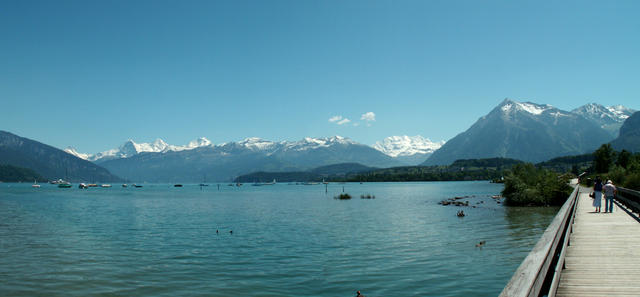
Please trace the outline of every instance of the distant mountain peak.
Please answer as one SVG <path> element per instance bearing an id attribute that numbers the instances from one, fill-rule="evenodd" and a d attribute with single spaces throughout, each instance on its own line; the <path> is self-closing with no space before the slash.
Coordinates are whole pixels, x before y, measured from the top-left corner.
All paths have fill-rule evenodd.
<path id="1" fill-rule="evenodd" d="M 320 148 L 327 147 L 338 144 L 343 145 L 358 145 L 360 144 L 348 138 L 335 135 L 337 136 L 315 138 L 311 137 L 306 137 L 299 141 L 291 142 L 284 142 L 285 150 L 296 150 L 301 151 Z"/>
<path id="2" fill-rule="evenodd" d="M 401 135 L 403 136 L 390 136 L 381 141 L 376 142 L 373 146 L 374 148 L 391 157 L 410 156 L 417 154 L 430 154 L 441 147 L 446 141 L 433 142 L 428 138 L 423 137 L 419 135 L 413 136 Z"/>
<path id="3" fill-rule="evenodd" d="M 77 152 L 76 150 L 70 147 L 64 150 L 66 152 L 83 159 L 93 161 L 123 158 L 128 158 L 141 153 L 154 152 L 159 153 L 173 151 L 189 150 L 201 147 L 210 146 L 212 145 L 211 141 L 203 137 L 198 138 L 198 139 L 190 141 L 187 145 L 177 146 L 167 144 L 163 139 L 159 138 L 150 143 L 138 143 L 131 139 L 129 139 L 116 149 L 112 149 L 94 154 L 85 154 Z"/>
<path id="4" fill-rule="evenodd" d="M 531 102 L 520 102 L 512 100 L 507 98 L 498 106 L 502 112 L 507 114 L 515 112 L 522 111 L 529 113 L 533 115 L 539 115 L 548 110 L 554 109 L 554 107 L 550 105 L 546 104 L 538 104 Z"/>
<path id="5" fill-rule="evenodd" d="M 253 150 L 266 150 L 272 148 L 275 144 L 275 142 L 267 140 L 257 137 L 249 137 L 237 143 L 241 146 Z"/>
<path id="6" fill-rule="evenodd" d="M 617 136 L 620 128 L 625 120 L 635 112 L 635 110 L 619 105 L 610 106 L 606 107 L 596 103 L 589 103 L 572 110 L 571 113 L 577 114 L 586 118 L 596 123 L 608 132 L 615 137 Z"/>
<path id="7" fill-rule="evenodd" d="M 609 141 L 614 138 L 620 126 L 620 122 L 612 120 L 606 122 L 602 120 L 614 115 L 611 111 L 593 102 L 570 112 L 559 109 L 547 104 L 539 104 L 531 102 L 520 102 L 506 98 L 488 114 L 482 117 L 468 129 L 450 140 L 438 150 L 431 155 L 424 164 L 429 165 L 449 164 L 455 160 L 464 159 L 502 157 L 513 158 L 531 162 L 538 162 L 554 157 L 571 154 L 580 154 L 591 151 L 601 144 Z M 618 107 L 614 109 L 625 114 L 625 107 Z M 602 112 L 607 112 L 607 116 L 603 117 Z"/>
<path id="8" fill-rule="evenodd" d="M 70 147 L 65 148 L 64 151 L 79 158 L 86 160 L 88 160 L 88 159 L 90 155 L 88 154 L 79 153 L 74 147 L 68 146 Z"/>
<path id="9" fill-rule="evenodd" d="M 186 147 L 189 148 L 194 148 L 206 146 L 211 146 L 212 144 L 212 142 L 206 138 L 204 137 L 199 137 L 198 139 L 190 141 L 187 145 Z"/>

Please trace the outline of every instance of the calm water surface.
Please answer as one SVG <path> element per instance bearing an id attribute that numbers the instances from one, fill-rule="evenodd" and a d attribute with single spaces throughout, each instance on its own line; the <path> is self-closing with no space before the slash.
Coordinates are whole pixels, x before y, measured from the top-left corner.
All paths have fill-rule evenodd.
<path id="1" fill-rule="evenodd" d="M 32 189 L 29 184 L 0 184 L 0 296 L 61 295 L 216 296 L 354 296 L 357 289 L 370 296 L 497 296 L 554 216 L 558 208 L 506 208 L 489 197 L 499 193 L 503 186 L 484 182 L 433 182 L 428 183 L 394 183 L 330 184 L 326 195 L 324 185 L 309 186 L 281 184 L 257 187 L 246 185 L 239 188 L 213 184 L 202 189 L 196 185 L 174 188 L 167 185 L 146 185 L 142 188 L 124 188 L 60 189 L 52 185 L 44 185 L 39 189 Z M 448 198 L 468 195 L 471 207 L 440 206 L 436 202 Z M 343 188 L 355 198 L 343 201 L 333 199 Z M 374 194 L 376 199 L 359 199 L 360 194 Z M 458 218 L 455 213 L 463 208 L 467 217 Z M 476 248 L 475 243 L 486 240 L 486 247 Z"/>

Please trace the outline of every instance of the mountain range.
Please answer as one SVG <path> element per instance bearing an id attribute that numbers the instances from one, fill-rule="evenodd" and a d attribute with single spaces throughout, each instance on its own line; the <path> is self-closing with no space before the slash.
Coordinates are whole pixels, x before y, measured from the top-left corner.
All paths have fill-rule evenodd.
<path id="1" fill-rule="evenodd" d="M 252 172 L 263 171 L 277 172 L 288 171 L 303 171 L 322 166 L 343 163 L 358 163 L 376 167 L 389 167 L 402 165 L 398 161 L 369 146 L 358 143 L 350 139 L 338 136 L 324 138 L 305 138 L 299 141 L 289 142 L 290 141 L 275 142 L 257 138 L 248 138 L 242 141 L 200 147 L 188 150 L 157 152 L 143 152 L 127 158 L 110 159 L 99 164 L 115 174 L 129 180 L 154 182 L 167 181 L 200 181 L 204 179 L 218 181 L 232 180 L 241 175 Z"/>
<path id="2" fill-rule="evenodd" d="M 482 117 L 467 130 L 448 141 L 435 142 L 420 136 L 392 136 L 369 146 L 338 136 L 319 138 L 307 137 L 298 141 L 284 141 L 276 142 L 254 137 L 235 142 L 215 144 L 203 137 L 184 145 L 171 145 L 159 139 L 151 143 L 139 143 L 129 140 L 117 148 L 94 154 L 83 154 L 70 147 L 62 151 L 47 145 L 6 132 L 0 133 L 0 163 L 32 169 L 46 178 L 58 178 L 66 176 L 73 180 L 94 181 L 109 181 L 118 180 L 118 176 L 131 181 L 168 182 L 226 181 L 254 172 L 307 172 L 314 168 L 330 165 L 348 163 L 380 168 L 411 165 L 448 165 L 459 159 L 509 158 L 538 163 L 555 157 L 590 153 L 603 143 L 610 142 L 619 135 L 618 139 L 613 142 L 615 148 L 624 147 L 628 150 L 638 151 L 635 141 L 639 138 L 638 115 L 631 116 L 635 111 L 622 106 L 606 107 L 593 103 L 582 106 L 571 111 L 564 111 L 549 105 L 506 99 L 486 115 Z M 349 172 L 349 166 L 339 166 L 345 172 Z"/>
<path id="3" fill-rule="evenodd" d="M 72 181 L 91 181 L 108 182 L 121 181 L 119 177 L 113 175 L 107 170 L 91 162 L 76 157 L 54 147 L 4 131 L 0 131 L 0 164 L 6 164 L 30 169 L 48 179 L 54 179 L 63 178 Z"/>
<path id="4" fill-rule="evenodd" d="M 617 130 L 622 124 L 634 111 L 620 106 L 607 108 L 596 104 L 589 104 L 571 111 L 564 111 L 549 105 L 538 104 L 530 102 L 518 102 L 510 99 L 506 99 L 486 115 L 482 117 L 467 130 L 448 141 L 425 161 L 422 165 L 447 165 L 459 159 L 474 159 L 498 157 L 512 158 L 535 163 L 550 159 L 558 156 L 577 155 L 593 151 L 599 146 L 612 140 L 617 136 Z"/>
<path id="5" fill-rule="evenodd" d="M 113 159 L 126 158 L 145 152 L 160 152 L 179 151 L 195 149 L 195 148 L 209 146 L 213 144 L 207 139 L 202 137 L 187 143 L 189 144 L 181 146 L 169 145 L 161 139 L 157 139 L 151 143 L 137 143 L 130 139 L 118 148 L 94 154 L 89 154 L 79 153 L 74 147 L 67 147 L 64 151 L 77 157 L 94 162 L 98 163 Z"/>
<path id="6" fill-rule="evenodd" d="M 594 103 L 589 103 L 571 111 L 571 113 L 580 115 L 597 124 L 603 129 L 608 132 L 614 137 L 619 136 L 619 131 L 623 123 L 628 117 L 636 111 L 620 105 L 606 107 L 602 105 Z"/>
<path id="7" fill-rule="evenodd" d="M 163 153 L 190 150 L 202 147 L 217 147 L 204 136 L 190 142 L 186 145 L 170 145 L 161 139 L 157 139 L 151 143 L 137 143 L 130 139 L 117 148 L 112 149 L 94 154 L 81 153 L 71 146 L 67 147 L 64 151 L 77 157 L 94 162 L 98 164 L 109 160 L 127 158 L 143 153 L 153 152 L 158 153 Z M 375 149 L 396 160 L 401 164 L 408 165 L 416 165 L 425 161 L 431 154 L 445 143 L 445 141 L 433 142 L 429 139 L 419 135 L 415 136 L 408 136 L 394 136 L 388 137 L 372 146 Z M 240 142 L 246 145 L 252 146 L 256 149 L 263 149 L 268 150 L 278 144 L 286 146 L 291 146 L 294 142 L 274 142 L 257 138 L 248 138 Z M 359 144 L 353 141 L 349 141 L 353 144 Z M 227 144 L 224 143 L 217 146 L 223 146 Z"/>

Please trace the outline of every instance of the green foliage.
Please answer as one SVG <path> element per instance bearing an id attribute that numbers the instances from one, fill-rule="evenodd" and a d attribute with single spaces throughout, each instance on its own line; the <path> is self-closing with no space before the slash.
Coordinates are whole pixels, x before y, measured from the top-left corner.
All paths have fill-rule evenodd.
<path id="1" fill-rule="evenodd" d="M 501 180 L 504 174 L 504 170 L 510 168 L 515 164 L 519 164 L 523 161 L 505 158 L 491 158 L 489 159 L 480 159 L 458 160 L 448 166 L 415 166 L 397 167 L 374 170 L 364 173 L 347 175 L 345 179 L 340 179 L 341 181 L 360 182 L 388 182 L 411 181 L 454 181 L 477 180 Z"/>
<path id="2" fill-rule="evenodd" d="M 450 166 L 453 167 L 466 167 L 487 168 L 497 168 L 510 167 L 516 164 L 522 163 L 522 161 L 514 159 L 506 158 L 489 158 L 485 159 L 462 159 L 454 161 Z"/>
<path id="3" fill-rule="evenodd" d="M 632 155 L 629 151 L 623 150 L 617 155 L 616 165 L 617 165 L 625 169 L 627 169 L 631 161 Z"/>
<path id="4" fill-rule="evenodd" d="M 624 168 L 617 165 L 613 165 L 615 166 L 612 166 L 607 175 L 607 179 L 609 179 L 615 182 L 615 184 L 623 185 L 625 182 L 626 177 L 627 173 L 625 169 Z"/>
<path id="5" fill-rule="evenodd" d="M 0 165 L 0 181 L 9 182 L 32 182 L 35 180 L 46 181 L 41 175 L 30 169 L 9 165 Z"/>
<path id="6" fill-rule="evenodd" d="M 537 167 L 548 169 L 559 173 L 568 172 L 578 175 L 583 172 L 588 171 L 593 165 L 594 153 L 587 154 L 570 156 L 560 157 L 536 164 Z"/>
<path id="7" fill-rule="evenodd" d="M 627 188 L 636 190 L 640 190 L 640 153 L 633 154 L 625 150 L 619 153 L 615 151 L 611 150 L 611 146 L 605 144 L 593 153 L 594 158 L 594 165 L 595 173 L 589 174 L 589 179 L 592 180 L 598 175 L 602 176 L 604 180 L 611 179 L 614 184 Z M 582 180 L 585 186 L 593 186 L 588 183 L 588 179 L 586 178 Z"/>
<path id="8" fill-rule="evenodd" d="M 568 176 L 564 175 L 560 175 L 547 169 L 537 168 L 531 163 L 515 165 L 505 176 L 505 187 L 501 194 L 506 198 L 505 203 L 508 205 L 561 205 L 568 197 L 571 193 L 572 189 L 568 184 Z"/>
<path id="9" fill-rule="evenodd" d="M 615 155 L 615 151 L 613 149 L 610 144 L 604 144 L 594 152 L 594 167 L 597 173 L 604 173 L 608 172 L 611 166 L 614 162 Z"/>
<path id="10" fill-rule="evenodd" d="M 334 197 L 334 199 L 344 200 L 348 200 L 352 198 L 348 193 L 343 193 L 339 195 Z"/>
<path id="11" fill-rule="evenodd" d="M 623 186 L 627 188 L 636 190 L 640 190 L 640 172 L 633 172 L 627 176 L 623 185 Z"/>

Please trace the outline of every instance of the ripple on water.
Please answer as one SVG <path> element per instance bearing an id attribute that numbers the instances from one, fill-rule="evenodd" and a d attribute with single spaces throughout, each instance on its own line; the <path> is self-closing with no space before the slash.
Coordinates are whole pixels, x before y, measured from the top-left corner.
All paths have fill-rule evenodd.
<path id="1" fill-rule="evenodd" d="M 505 208 L 488 197 L 501 191 L 500 185 L 477 182 L 451 183 L 397 183 L 329 185 L 329 194 L 324 194 L 324 188 L 280 185 L 269 187 L 215 190 L 186 185 L 179 190 L 160 185 L 149 185 L 143 189 L 123 188 L 76 190 L 62 190 L 45 185 L 38 191 L 19 185 L 0 189 L 0 255 L 0 294 L 7 295 L 99 295 L 173 296 L 179 295 L 226 296 L 289 296 L 301 294 L 313 296 L 350 296 L 360 289 L 369 296 L 496 296 L 547 226 L 557 209 Z M 454 215 L 459 208 L 436 205 L 440 200 L 463 195 L 475 196 L 467 199 L 478 208 L 464 208 L 467 217 L 459 218 Z M 340 201 L 331 198 L 341 192 L 342 186 L 353 195 L 369 193 L 376 195 L 376 199 Z M 483 239 L 488 243 L 480 249 L 474 245 Z"/>

